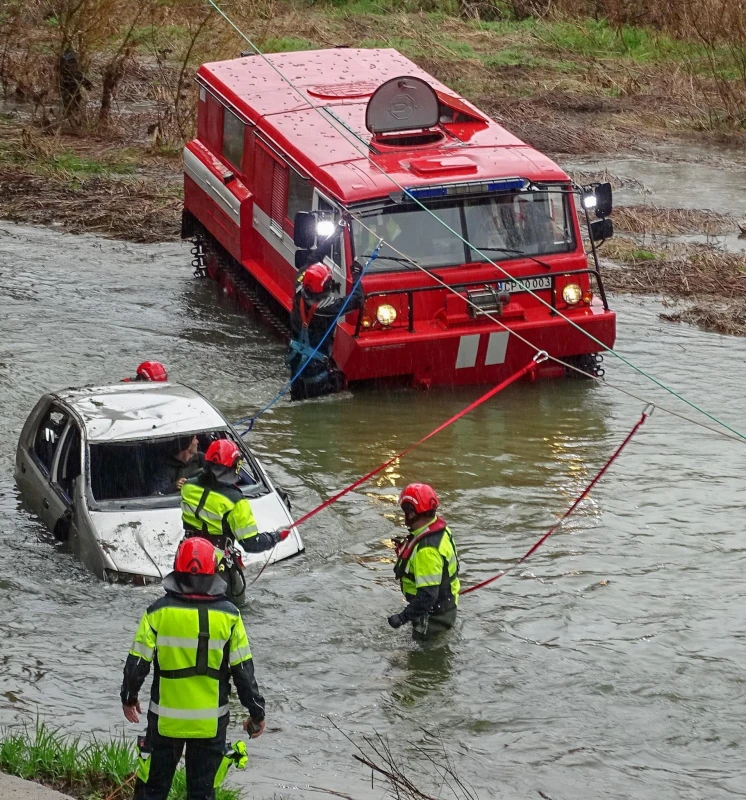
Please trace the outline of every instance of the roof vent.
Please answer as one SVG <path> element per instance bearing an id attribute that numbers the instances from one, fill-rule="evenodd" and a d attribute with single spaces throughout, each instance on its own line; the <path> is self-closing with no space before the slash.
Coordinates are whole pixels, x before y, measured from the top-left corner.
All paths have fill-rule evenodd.
<path id="1" fill-rule="evenodd" d="M 420 78 L 405 76 L 389 80 L 378 87 L 368 103 L 366 110 L 366 128 L 374 135 L 394 132 L 422 130 L 434 127 L 439 123 L 439 104 L 437 95 L 431 86 Z"/>

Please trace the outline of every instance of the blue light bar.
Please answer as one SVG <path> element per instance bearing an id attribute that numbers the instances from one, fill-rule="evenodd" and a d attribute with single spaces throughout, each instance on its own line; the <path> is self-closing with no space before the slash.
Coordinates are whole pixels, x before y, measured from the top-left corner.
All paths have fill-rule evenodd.
<path id="1" fill-rule="evenodd" d="M 406 189 L 407 194 L 417 199 L 423 199 L 437 197 L 447 196 L 449 190 L 444 185 L 439 187 L 415 187 Z"/>
<path id="2" fill-rule="evenodd" d="M 529 181 L 519 177 L 509 177 L 509 178 L 472 182 L 443 184 L 436 186 L 425 186 L 406 188 L 406 195 L 419 200 L 439 197 L 480 194 L 509 191 L 524 190 L 529 186 Z M 397 202 L 401 202 L 405 197 L 401 197 Z"/>

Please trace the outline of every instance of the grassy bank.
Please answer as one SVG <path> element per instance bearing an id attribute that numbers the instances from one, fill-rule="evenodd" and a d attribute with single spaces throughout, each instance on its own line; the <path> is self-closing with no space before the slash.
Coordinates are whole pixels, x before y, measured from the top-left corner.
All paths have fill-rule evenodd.
<path id="1" fill-rule="evenodd" d="M 123 738 L 105 742 L 93 739 L 85 743 L 81 738 L 64 735 L 59 729 L 52 728 L 38 721 L 34 728 L 25 728 L 19 731 L 5 729 L 0 736 L 0 771 L 28 780 L 35 781 L 81 800 L 128 800 L 132 795 L 136 757 L 133 743 Z M 169 800 L 186 800 L 185 772 L 181 768 L 176 775 Z M 216 792 L 216 800 L 239 800 L 241 794 L 236 790 L 221 788 Z"/>

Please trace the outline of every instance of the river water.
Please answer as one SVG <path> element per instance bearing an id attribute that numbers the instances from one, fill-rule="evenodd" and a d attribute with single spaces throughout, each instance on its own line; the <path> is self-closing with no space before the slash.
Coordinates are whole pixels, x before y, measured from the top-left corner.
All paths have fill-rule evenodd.
<path id="1" fill-rule="evenodd" d="M 270 569 L 254 587 L 244 615 L 268 709 L 267 734 L 250 745 L 251 768 L 231 778 L 253 798 L 323 796 L 314 786 L 362 799 L 383 797 L 385 788 L 352 758 L 353 742 L 378 732 L 425 790 L 433 790 L 423 749 L 432 746 L 424 730 L 441 737 L 453 766 L 481 798 L 623 798 L 721 798 L 746 795 L 743 724 L 746 651 L 743 509 L 746 448 L 657 410 L 575 516 L 524 567 L 462 601 L 459 625 L 437 645 L 420 646 L 385 622 L 401 606 L 386 540 L 399 531 L 394 496 L 408 480 L 428 480 L 436 486 L 460 547 L 465 583 L 472 583 L 513 562 L 551 525 L 638 419 L 643 405 L 607 387 L 570 380 L 515 385 L 305 526 L 306 554 Z M 208 394 L 230 419 L 252 412 L 283 386 L 282 344 L 218 295 L 214 284 L 191 279 L 187 249 L 179 243 L 141 246 L 0 223 L 0 409 L 2 444 L 0 451 L 0 724 L 17 724 L 39 716 L 74 733 L 108 734 L 126 730 L 118 699 L 121 668 L 139 617 L 161 589 L 105 585 L 55 545 L 37 520 L 20 507 L 11 464 L 22 422 L 39 395 L 53 387 L 118 380 L 147 356 L 164 360 L 171 374 Z M 472 389 L 349 393 L 305 404 L 282 403 L 259 422 L 250 442 L 301 513 L 417 438 L 481 393 Z M 741 430 L 746 430 L 743 369 L 746 342 L 660 322 L 657 300 L 617 297 L 620 352 Z M 606 360 L 608 379 L 667 405 L 686 410 L 624 365 Z"/>

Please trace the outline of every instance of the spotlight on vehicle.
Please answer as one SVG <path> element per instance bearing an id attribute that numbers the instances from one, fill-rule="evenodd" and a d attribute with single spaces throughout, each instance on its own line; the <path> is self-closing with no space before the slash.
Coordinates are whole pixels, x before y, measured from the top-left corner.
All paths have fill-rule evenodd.
<path id="1" fill-rule="evenodd" d="M 597 205 L 597 199 L 594 193 L 583 194 L 582 201 L 583 207 L 587 210 L 594 210 Z"/>
<path id="2" fill-rule="evenodd" d="M 383 326 L 389 326 L 393 324 L 398 316 L 396 310 L 391 304 L 381 304 L 376 311 L 376 317 L 379 323 Z"/>
<path id="3" fill-rule="evenodd" d="M 582 298 L 582 292 L 581 288 L 578 284 L 572 283 L 565 286 L 562 291 L 563 300 L 569 305 L 576 305 Z"/>
<path id="4" fill-rule="evenodd" d="M 317 221 L 316 232 L 319 237 L 327 238 L 335 233 L 336 227 L 335 223 L 331 220 L 327 219 L 321 219 Z"/>

